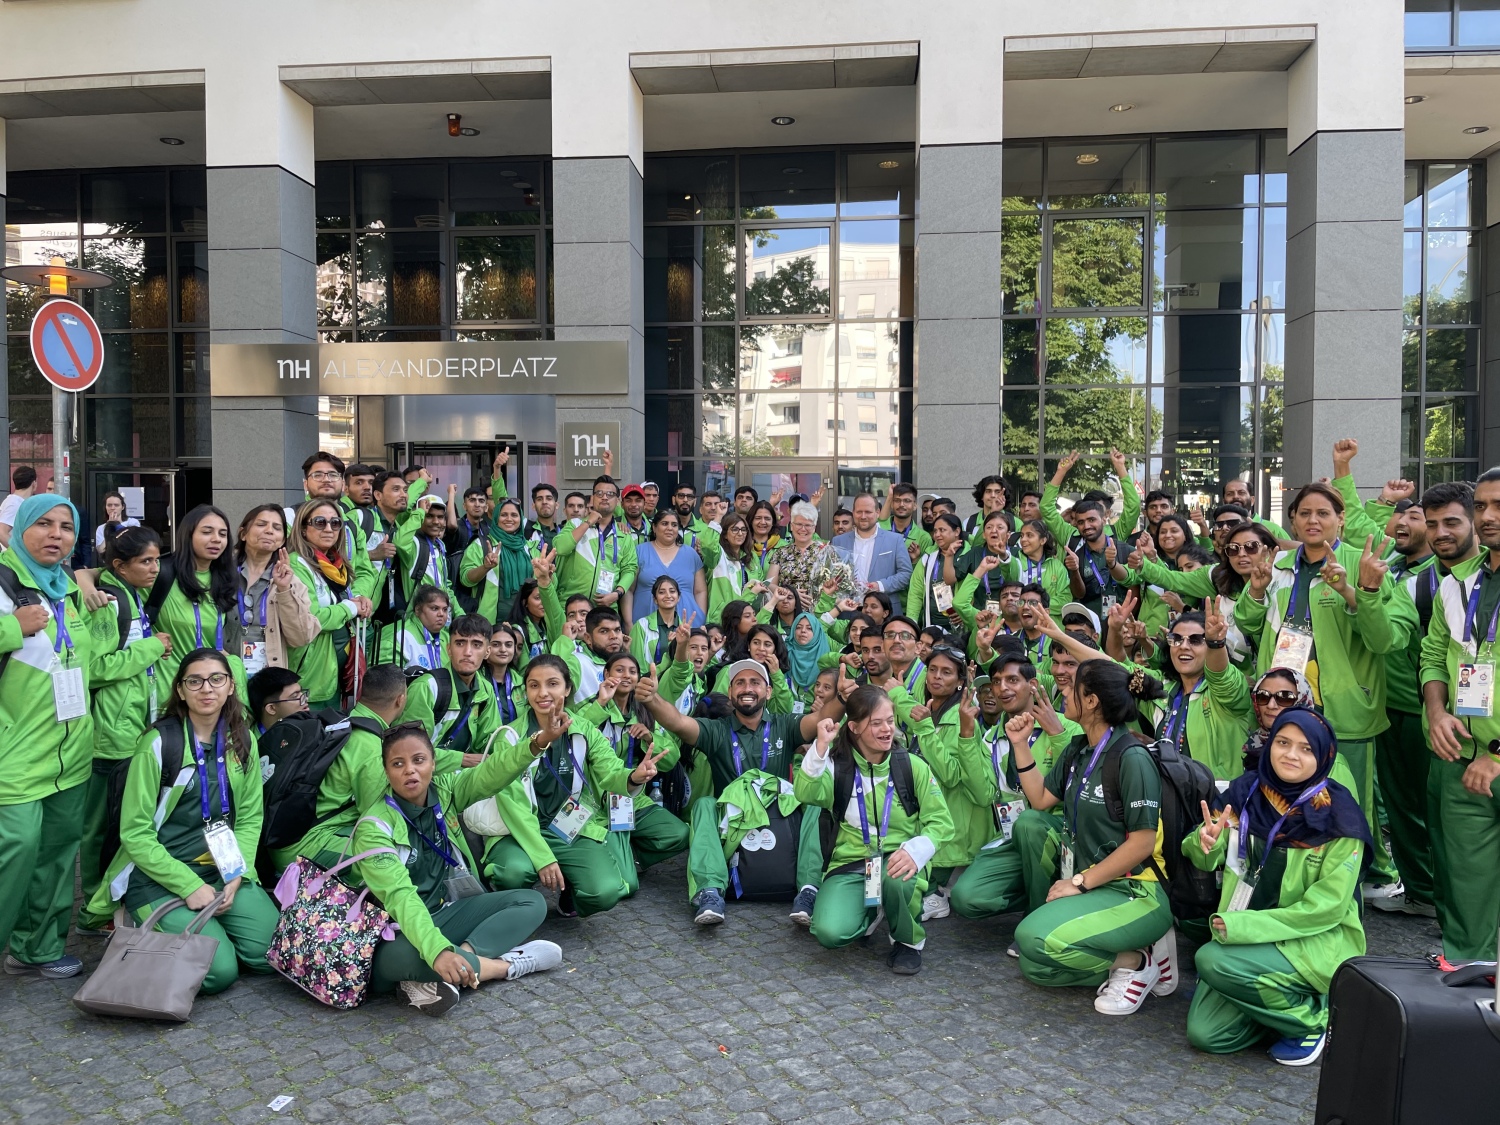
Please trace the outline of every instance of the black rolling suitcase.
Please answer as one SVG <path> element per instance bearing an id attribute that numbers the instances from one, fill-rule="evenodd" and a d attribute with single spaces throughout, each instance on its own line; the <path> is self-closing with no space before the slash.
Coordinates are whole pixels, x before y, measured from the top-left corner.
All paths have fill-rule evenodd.
<path id="1" fill-rule="evenodd" d="M 1330 984 L 1330 1022 L 1315 1111 L 1315 1125 L 1493 1125 L 1500 1120 L 1500 1022 L 1495 1013 L 1496 992 L 1483 972 L 1444 973 L 1425 960 L 1361 957 L 1343 963 Z M 1475 978 L 1470 985 L 1452 986 L 1465 977 Z"/>
<path id="2" fill-rule="evenodd" d="M 732 889 L 737 900 L 756 902 L 790 902 L 800 889 L 797 883 L 797 853 L 802 820 L 805 810 L 799 806 L 788 818 L 782 815 L 775 801 L 766 809 L 770 820 L 769 828 L 757 830 L 758 837 L 753 848 L 747 848 L 743 841 L 730 860 Z"/>

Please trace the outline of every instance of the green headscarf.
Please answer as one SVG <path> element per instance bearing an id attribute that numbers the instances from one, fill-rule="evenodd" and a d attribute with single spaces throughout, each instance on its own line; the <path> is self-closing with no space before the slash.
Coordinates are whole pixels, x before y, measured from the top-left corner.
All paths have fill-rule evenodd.
<path id="1" fill-rule="evenodd" d="M 822 624 L 814 615 L 804 612 L 795 617 L 786 635 L 789 665 L 788 674 L 793 687 L 800 691 L 812 690 L 820 673 L 819 659 L 829 651 L 829 641 Z M 813 633 L 812 639 L 803 645 L 795 639 L 797 624 L 805 619 L 810 623 Z"/>
<path id="2" fill-rule="evenodd" d="M 514 599 L 521 586 L 533 576 L 532 564 L 527 541 L 519 529 L 515 532 L 505 532 L 495 521 L 495 537 L 500 549 L 498 585 L 501 606 Z M 515 507 L 519 516 L 521 512 L 520 506 L 513 500 L 507 499 L 496 509 L 496 514 L 507 505 Z"/>
<path id="3" fill-rule="evenodd" d="M 73 504 L 66 498 L 50 493 L 38 493 L 23 501 L 17 511 L 9 548 L 25 566 L 40 590 L 52 602 L 61 601 L 67 594 L 70 580 L 62 562 L 48 566 L 41 564 L 25 548 L 23 533 L 54 509 L 60 507 L 67 508 L 72 518 L 75 529 L 79 526 L 79 515 Z"/>

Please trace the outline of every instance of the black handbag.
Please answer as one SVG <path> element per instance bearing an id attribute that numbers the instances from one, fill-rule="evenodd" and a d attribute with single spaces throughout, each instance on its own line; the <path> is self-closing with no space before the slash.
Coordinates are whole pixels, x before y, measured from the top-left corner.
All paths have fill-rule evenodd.
<path id="1" fill-rule="evenodd" d="M 753 902 L 790 902 L 800 889 L 797 883 L 797 855 L 804 809 L 799 807 L 789 816 L 782 816 L 778 802 L 774 801 L 766 810 L 770 820 L 769 827 L 756 830 L 758 847 L 747 848 L 744 840 L 730 859 L 730 881 L 737 900 Z M 766 833 L 770 833 L 771 846 L 766 846 Z"/>

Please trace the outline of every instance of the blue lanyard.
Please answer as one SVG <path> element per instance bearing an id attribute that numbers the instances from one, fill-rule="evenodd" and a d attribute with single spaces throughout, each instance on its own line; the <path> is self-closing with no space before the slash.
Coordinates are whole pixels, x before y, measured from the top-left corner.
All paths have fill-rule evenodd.
<path id="1" fill-rule="evenodd" d="M 868 850 L 871 840 L 869 822 L 865 806 L 863 776 L 856 762 L 854 769 L 854 793 L 859 811 L 863 841 Z M 877 851 L 883 852 L 883 838 L 888 835 L 895 788 L 893 779 L 888 776 L 882 821 L 878 826 L 876 839 Z M 872 787 L 874 782 L 872 769 Z"/>
<path id="2" fill-rule="evenodd" d="M 195 620 L 195 635 L 196 647 L 201 648 L 205 647 L 201 616 L 201 609 L 198 602 L 193 602 L 193 609 Z M 215 649 L 222 652 L 224 644 L 224 626 L 222 614 L 217 614 L 215 634 Z"/>
<path id="3" fill-rule="evenodd" d="M 423 629 L 424 643 L 427 655 L 430 662 L 429 667 L 435 670 L 441 668 L 441 647 L 438 642 L 438 638 L 431 635 L 424 624 Z"/>
<path id="4" fill-rule="evenodd" d="M 1081 541 L 1085 557 L 1101 592 L 1113 583 L 1112 575 L 1108 582 L 1102 574 L 1099 569 L 1092 550 L 1088 545 L 1087 541 Z M 1106 535 L 1106 549 L 1110 541 Z"/>
<path id="5" fill-rule="evenodd" d="M 144 607 L 144 603 L 135 590 L 129 589 L 129 593 L 135 609 L 138 614 L 143 639 L 153 636 L 148 616 Z M 148 680 L 154 680 L 154 664 L 147 666 L 146 673 Z"/>
<path id="6" fill-rule="evenodd" d="M 68 649 L 70 659 L 74 645 L 65 623 L 66 609 L 64 600 L 60 600 L 51 604 L 56 626 L 56 639 L 54 645 L 54 653 L 61 653 L 64 647 Z"/>
<path id="7" fill-rule="evenodd" d="M 503 724 L 508 724 L 516 720 L 516 709 L 511 695 L 512 687 L 512 672 L 507 667 L 502 684 L 491 679 L 501 710 Z"/>
<path id="8" fill-rule="evenodd" d="M 1069 829 L 1069 835 L 1072 840 L 1077 841 L 1078 806 L 1081 795 L 1086 788 L 1093 772 L 1105 747 L 1113 735 L 1113 727 L 1109 727 L 1094 749 L 1092 756 L 1079 784 L 1074 791 L 1071 823 Z"/>
<path id="9" fill-rule="evenodd" d="M 1471 642 L 1484 586 L 1490 573 L 1481 568 L 1477 573 L 1478 576 L 1469 599 L 1465 615 L 1465 623 L 1463 639 L 1465 643 Z M 1497 622 L 1500 622 L 1500 606 L 1497 606 L 1496 612 L 1489 622 L 1486 642 L 1492 645 L 1496 642 Z"/>
<path id="10" fill-rule="evenodd" d="M 909 670 L 904 686 L 905 690 L 909 693 L 913 693 L 915 689 L 915 684 L 922 671 L 926 668 L 924 662 L 918 659 Z"/>
<path id="11" fill-rule="evenodd" d="M 1275 822 L 1268 835 L 1264 852 L 1256 869 L 1254 882 L 1258 882 L 1259 877 L 1269 859 L 1277 835 L 1291 814 L 1327 788 L 1327 779 L 1312 788 L 1305 790 L 1286 812 Z M 1242 861 L 1247 857 L 1249 845 L 1248 818 L 1248 810 L 1249 800 L 1241 811 L 1240 823 L 1239 855 Z"/>
<path id="12" fill-rule="evenodd" d="M 436 798 L 431 803 L 441 839 L 441 845 L 433 841 L 424 834 L 404 811 L 392 796 L 387 795 L 385 801 L 389 807 L 396 811 L 429 849 L 439 856 L 448 867 L 455 868 L 460 866 L 459 860 L 452 852 L 445 820 L 440 803 Z"/>
<path id="13" fill-rule="evenodd" d="M 1040 664 L 1045 657 L 1045 650 L 1047 638 L 1045 633 L 1038 636 L 1036 643 L 1036 659 L 1033 663 Z M 1029 654 L 1031 650 L 1031 645 L 1030 641 L 1026 639 L 1024 627 L 1018 635 L 1022 636 L 1025 649 Z"/>
<path id="14" fill-rule="evenodd" d="M 737 733 L 731 728 L 731 739 L 733 758 L 735 764 L 737 776 L 744 772 L 740 746 Z M 771 725 L 768 720 L 764 726 L 762 754 L 761 758 L 760 769 L 765 772 L 767 766 L 770 748 L 770 737 Z"/>
<path id="15" fill-rule="evenodd" d="M 654 647 L 654 658 L 653 662 L 659 664 L 662 658 L 663 645 L 670 635 L 665 624 L 661 621 L 659 609 L 655 615 L 657 619 L 657 632 Z"/>
<path id="16" fill-rule="evenodd" d="M 1305 558 L 1305 548 L 1299 545 L 1294 559 L 1292 591 L 1289 597 L 1289 603 L 1283 621 L 1295 621 L 1296 617 L 1298 589 L 1298 577 Z M 1336 559 L 1336 552 L 1340 545 L 1341 540 L 1335 540 L 1329 549 L 1324 561 L 1331 557 Z M 1311 616 L 1309 611 L 1307 621 L 1311 627 Z"/>
<path id="17" fill-rule="evenodd" d="M 1046 560 L 1034 561 L 1024 556 L 1025 564 L 1024 579 L 1026 583 L 1040 582 Z"/>
<path id="18" fill-rule="evenodd" d="M 551 747 L 542 757 L 542 762 L 567 797 L 571 797 L 572 789 L 571 785 L 564 783 L 561 776 L 552 761 Z M 585 788 L 588 784 L 588 779 L 582 765 L 573 754 L 570 745 L 568 752 L 568 759 L 573 769 L 582 782 Z"/>
<path id="19" fill-rule="evenodd" d="M 432 579 L 432 584 L 440 587 L 444 586 L 443 563 L 444 556 L 443 549 L 443 542 L 440 538 L 436 540 L 424 535 L 429 545 L 429 550 L 426 570 L 423 576 Z"/>
<path id="20" fill-rule="evenodd" d="M 239 622 L 242 627 L 246 627 L 257 624 L 263 627 L 268 623 L 267 610 L 270 587 L 269 583 L 260 598 L 258 610 L 259 622 L 251 614 L 244 595 L 246 591 L 237 587 L 236 594 Z"/>
<path id="21" fill-rule="evenodd" d="M 226 745 L 222 719 L 216 730 L 214 746 L 218 778 L 220 817 L 228 817 L 230 810 L 230 796 L 226 765 Z M 206 762 L 202 746 L 194 735 L 191 740 L 198 774 L 202 819 L 206 825 L 213 819 L 210 792 L 205 774 Z"/>

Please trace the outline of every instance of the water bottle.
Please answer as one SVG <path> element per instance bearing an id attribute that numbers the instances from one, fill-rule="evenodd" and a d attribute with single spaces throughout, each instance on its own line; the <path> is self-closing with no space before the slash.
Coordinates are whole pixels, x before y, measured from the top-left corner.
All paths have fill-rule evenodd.
<path id="1" fill-rule="evenodd" d="M 648 788 L 648 794 L 653 803 L 658 806 L 662 806 L 664 803 L 662 792 L 662 787 L 660 781 L 653 779 Z"/>

